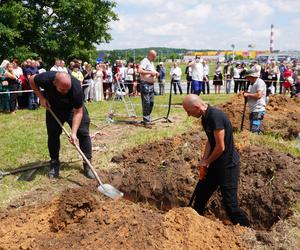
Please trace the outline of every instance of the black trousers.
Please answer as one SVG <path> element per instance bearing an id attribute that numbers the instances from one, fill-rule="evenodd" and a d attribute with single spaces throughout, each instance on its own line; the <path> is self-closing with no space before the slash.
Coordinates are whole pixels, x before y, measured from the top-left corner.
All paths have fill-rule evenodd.
<path id="1" fill-rule="evenodd" d="M 178 88 L 181 96 L 183 94 L 181 86 L 180 80 L 173 80 L 172 79 L 171 84 L 173 84 L 174 90 L 174 94 L 177 95 L 177 86 Z"/>
<path id="2" fill-rule="evenodd" d="M 11 93 L 10 96 L 9 104 L 10 106 L 10 111 L 12 112 L 16 110 L 17 108 L 17 100 L 18 94 L 16 93 Z M 17 91 L 18 89 L 18 84 L 9 84 L 9 91 Z"/>
<path id="3" fill-rule="evenodd" d="M 238 204 L 237 193 L 240 168 L 238 163 L 231 163 L 233 164 L 220 166 L 214 165 L 209 166 L 206 178 L 205 180 L 201 181 L 197 187 L 195 199 L 194 208 L 199 214 L 203 215 L 206 205 L 208 201 L 214 192 L 220 187 L 222 198 L 222 202 L 227 214 L 233 223 L 236 224 L 238 223 L 243 226 L 249 226 L 249 221 L 246 216 L 246 215 L 240 208 Z"/>
<path id="4" fill-rule="evenodd" d="M 60 140 L 60 136 L 62 132 L 62 129 L 53 117 L 50 112 L 46 111 L 46 124 L 48 136 L 48 148 L 51 160 L 59 160 Z M 80 148 L 87 158 L 91 161 L 92 155 L 92 148 L 91 139 L 89 133 L 89 129 L 90 119 L 87 111 L 85 107 L 83 107 L 83 117 L 79 128 L 77 132 L 77 136 L 79 140 L 79 144 Z M 61 111 L 53 110 L 63 125 L 66 121 L 72 128 L 73 111 Z"/>

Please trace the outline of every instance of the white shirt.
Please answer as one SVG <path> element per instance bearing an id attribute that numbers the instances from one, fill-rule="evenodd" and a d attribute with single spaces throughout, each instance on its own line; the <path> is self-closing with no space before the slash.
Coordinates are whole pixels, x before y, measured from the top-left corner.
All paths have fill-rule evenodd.
<path id="1" fill-rule="evenodd" d="M 257 78 L 256 82 L 252 85 L 250 83 L 248 91 L 251 93 L 257 93 L 258 91 L 262 91 L 262 97 L 259 99 L 248 98 L 249 108 L 250 108 L 250 112 L 256 112 L 265 111 L 266 103 L 266 98 L 265 100 L 266 92 L 266 85 L 264 81 L 262 79 L 258 78 Z"/>
<path id="2" fill-rule="evenodd" d="M 208 76 L 209 74 L 209 66 L 206 64 L 207 65 L 203 66 L 203 71 L 205 76 Z"/>
<path id="3" fill-rule="evenodd" d="M 123 66 L 121 67 L 120 68 L 120 73 L 122 77 L 123 80 L 125 80 L 127 72 L 127 68 Z"/>
<path id="4" fill-rule="evenodd" d="M 144 58 L 140 63 L 140 66 L 143 70 L 151 72 L 155 72 L 156 71 L 154 66 L 153 62 L 150 62 L 148 58 Z M 141 74 L 141 80 L 151 83 L 154 83 L 156 78 L 157 77 L 154 77 L 149 74 Z"/>
<path id="5" fill-rule="evenodd" d="M 53 67 L 51 67 L 50 71 L 54 71 L 61 72 L 64 70 L 59 66 L 58 68 L 55 64 Z"/>
<path id="6" fill-rule="evenodd" d="M 19 67 L 15 68 L 13 68 L 13 72 L 17 77 L 21 77 L 19 76 L 23 75 L 23 70 Z"/>
<path id="7" fill-rule="evenodd" d="M 234 70 L 234 78 L 240 78 L 240 75 L 241 69 L 239 69 L 235 67 Z"/>
<path id="8" fill-rule="evenodd" d="M 175 67 L 177 68 L 172 67 L 170 73 L 170 74 L 173 79 L 174 80 L 176 81 L 180 81 L 182 73 L 182 72 L 180 67 Z"/>
<path id="9" fill-rule="evenodd" d="M 192 72 L 192 80 L 201 81 L 203 81 L 203 77 L 204 73 L 203 66 L 201 62 L 196 63 L 191 66 Z"/>

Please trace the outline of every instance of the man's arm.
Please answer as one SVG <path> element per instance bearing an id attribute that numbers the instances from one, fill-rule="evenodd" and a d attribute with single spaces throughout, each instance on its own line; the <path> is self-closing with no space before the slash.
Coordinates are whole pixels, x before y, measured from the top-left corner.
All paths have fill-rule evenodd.
<path id="1" fill-rule="evenodd" d="M 83 115 L 83 109 L 82 107 L 77 109 L 74 108 L 73 111 L 72 128 L 70 139 L 70 141 L 72 144 L 77 143 L 77 132 L 81 122 Z"/>
<path id="2" fill-rule="evenodd" d="M 260 90 L 259 89 L 256 93 L 252 93 L 244 92 L 244 97 L 245 97 L 257 100 L 261 98 L 263 94 L 264 93 Z"/>
<path id="3" fill-rule="evenodd" d="M 50 107 L 50 105 L 47 100 L 43 95 L 40 90 L 40 89 L 37 85 L 34 80 L 36 75 L 31 75 L 33 76 L 29 76 L 29 82 L 32 89 L 36 95 L 40 100 L 41 105 L 46 108 Z"/>
<path id="4" fill-rule="evenodd" d="M 206 152 L 208 145 L 206 145 L 205 152 L 205 154 L 203 158 L 200 163 L 200 166 L 204 166 L 206 167 L 214 161 L 219 158 L 225 149 L 224 136 L 225 138 L 225 130 L 223 129 L 216 129 L 218 130 L 214 130 L 214 139 L 215 137 L 216 144 L 213 150 L 209 156 L 205 155 L 209 153 Z M 210 149 L 210 144 L 209 146 L 209 151 Z"/>
<path id="5" fill-rule="evenodd" d="M 191 61 L 193 62 L 190 62 L 186 65 L 189 67 L 195 64 L 195 61 Z"/>
<path id="6" fill-rule="evenodd" d="M 152 76 L 159 76 L 159 73 L 156 71 L 147 71 L 145 70 L 141 67 L 138 68 L 138 73 L 142 74 L 143 75 L 149 75 L 150 74 Z"/>

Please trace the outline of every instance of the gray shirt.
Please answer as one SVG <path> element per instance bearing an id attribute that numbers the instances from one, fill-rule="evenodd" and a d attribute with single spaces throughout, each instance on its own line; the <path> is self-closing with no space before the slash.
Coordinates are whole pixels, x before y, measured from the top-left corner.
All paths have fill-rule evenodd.
<path id="1" fill-rule="evenodd" d="M 253 94 L 259 92 L 257 91 L 262 91 L 262 97 L 259 99 L 248 98 L 248 101 L 251 114 L 252 112 L 256 112 L 265 111 L 266 103 L 266 85 L 264 81 L 262 79 L 258 78 L 257 78 L 256 82 L 252 85 L 249 86 L 248 92 Z"/>

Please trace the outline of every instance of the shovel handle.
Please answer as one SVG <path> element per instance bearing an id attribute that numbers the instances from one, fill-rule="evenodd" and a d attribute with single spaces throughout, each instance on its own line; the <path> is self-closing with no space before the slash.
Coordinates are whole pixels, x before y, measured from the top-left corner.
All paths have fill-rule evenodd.
<path id="1" fill-rule="evenodd" d="M 246 109 L 247 102 L 247 98 L 244 97 L 244 105 L 242 117 L 241 126 L 241 131 L 243 131 L 244 122 Z"/>
<path id="2" fill-rule="evenodd" d="M 100 185 L 103 186 L 103 184 L 97 173 L 91 163 L 86 157 L 80 148 L 76 143 L 72 144 L 74 145 L 76 149 L 83 159 L 86 162 L 93 173 L 97 180 Z M 70 138 L 70 134 L 69 133 L 65 128 L 61 122 L 49 106 L 47 109 L 51 114 L 63 130 L 65 134 L 66 134 L 68 138 Z"/>

